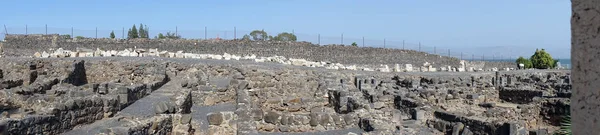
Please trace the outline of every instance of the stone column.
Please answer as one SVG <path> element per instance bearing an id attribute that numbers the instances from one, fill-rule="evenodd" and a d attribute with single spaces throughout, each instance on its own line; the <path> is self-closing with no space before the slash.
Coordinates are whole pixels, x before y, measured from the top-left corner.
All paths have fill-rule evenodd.
<path id="1" fill-rule="evenodd" d="M 590 135 L 600 133 L 600 68 L 597 67 L 600 65 L 600 0 L 572 0 L 571 36 L 572 42 L 571 52 L 572 64 L 572 78 L 573 94 L 571 98 L 571 106 L 572 130 L 574 135 Z"/>

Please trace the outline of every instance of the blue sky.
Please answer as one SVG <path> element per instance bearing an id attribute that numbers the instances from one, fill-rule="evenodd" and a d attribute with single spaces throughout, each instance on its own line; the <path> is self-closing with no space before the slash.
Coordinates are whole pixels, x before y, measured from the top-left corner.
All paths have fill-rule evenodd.
<path id="1" fill-rule="evenodd" d="M 207 27 L 208 38 L 214 38 L 217 34 L 222 38 L 233 38 L 233 27 L 236 27 L 238 37 L 255 29 L 263 29 L 271 34 L 282 32 L 295 32 L 299 39 L 316 43 L 320 34 L 322 44 L 341 42 L 341 34 L 344 34 L 344 44 L 355 42 L 362 46 L 362 36 L 368 46 L 383 47 L 383 38 L 387 47 L 401 48 L 404 40 L 406 48 L 417 50 L 419 41 L 424 51 L 435 52 L 446 56 L 449 48 L 454 57 L 462 52 L 465 58 L 475 55 L 477 60 L 484 55 L 486 59 L 504 57 L 529 56 L 538 48 L 544 48 L 557 58 L 570 58 L 570 0 L 498 0 L 494 1 L 476 0 L 383 0 L 376 1 L 356 0 L 241 0 L 237 1 L 221 0 L 173 0 L 169 1 L 113 0 L 91 1 L 60 0 L 50 1 L 9 0 L 3 2 L 0 12 L 0 24 L 6 25 L 9 33 L 25 33 L 25 24 L 29 33 L 45 33 L 45 25 L 48 25 L 49 33 L 70 34 L 73 26 L 75 34 L 94 38 L 96 26 L 99 30 L 98 37 L 106 37 L 112 29 L 120 38 L 122 27 L 128 28 L 135 24 L 143 23 L 150 26 L 151 37 L 159 32 L 175 31 L 175 26 L 182 36 L 192 38 L 204 38 L 204 27 Z"/>

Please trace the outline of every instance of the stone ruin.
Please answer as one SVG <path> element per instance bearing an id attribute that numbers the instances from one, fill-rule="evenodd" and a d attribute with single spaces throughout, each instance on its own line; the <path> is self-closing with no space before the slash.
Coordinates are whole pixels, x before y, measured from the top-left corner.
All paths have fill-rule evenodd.
<path id="1" fill-rule="evenodd" d="M 570 72 L 562 70 L 527 70 L 483 72 L 369 72 L 354 70 L 337 70 L 245 61 L 197 60 L 156 57 L 125 58 L 119 57 L 97 58 L 1 59 L 0 72 L 0 134 L 199 134 L 280 134 L 284 133 L 313 134 L 448 134 L 457 135 L 483 134 L 516 135 L 532 134 L 539 135 L 548 134 L 556 130 L 561 118 L 568 113 L 571 93 Z"/>
<path id="2" fill-rule="evenodd" d="M 115 50 L 102 50 L 98 48 L 94 50 L 83 48 L 78 48 L 74 51 L 59 48 L 55 50 L 51 48 L 50 53 L 45 51 L 41 52 L 37 52 L 33 54 L 33 58 L 54 58 L 77 57 L 155 57 L 178 58 L 201 59 L 232 60 L 248 60 L 256 62 L 270 62 L 289 65 L 311 67 L 341 70 L 358 70 L 367 71 L 390 72 L 474 72 L 483 71 L 483 66 L 467 61 L 461 60 L 458 67 L 454 67 L 445 65 L 438 68 L 434 67 L 432 63 L 426 62 L 419 67 L 413 68 L 413 64 L 395 64 L 393 68 L 385 64 L 373 65 L 355 65 L 336 63 L 321 61 L 311 61 L 303 59 L 287 58 L 282 56 L 260 57 L 253 54 L 241 56 L 225 53 L 221 55 L 219 54 L 208 54 L 184 53 L 184 51 L 171 52 L 167 51 L 159 51 L 158 48 L 150 49 L 134 49 L 130 48 L 119 51 Z M 500 70 L 496 67 L 493 67 L 484 71 L 498 71 Z M 501 70 L 505 71 L 516 70 L 513 68 L 506 67 Z"/>

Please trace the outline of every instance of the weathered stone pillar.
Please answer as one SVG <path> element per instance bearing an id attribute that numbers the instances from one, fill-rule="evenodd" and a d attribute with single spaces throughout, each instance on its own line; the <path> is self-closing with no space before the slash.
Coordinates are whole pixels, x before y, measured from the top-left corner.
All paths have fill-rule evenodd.
<path id="1" fill-rule="evenodd" d="M 572 133 L 576 135 L 590 135 L 600 133 L 600 68 L 597 66 L 600 66 L 600 0 L 572 0 L 571 36 L 572 42 L 571 52 L 572 64 L 572 78 L 573 94 L 571 98 Z"/>

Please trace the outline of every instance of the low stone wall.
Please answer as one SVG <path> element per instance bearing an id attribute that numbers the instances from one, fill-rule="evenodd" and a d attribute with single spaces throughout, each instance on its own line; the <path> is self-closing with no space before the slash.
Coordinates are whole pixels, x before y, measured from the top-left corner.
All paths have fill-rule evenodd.
<path id="1" fill-rule="evenodd" d="M 514 103 L 524 104 L 533 102 L 534 97 L 541 97 L 543 96 L 543 92 L 542 91 L 534 90 L 527 90 L 509 89 L 499 90 L 499 98 L 506 101 Z"/>
<path id="2" fill-rule="evenodd" d="M 568 100 L 559 98 L 552 98 L 554 99 L 550 99 L 542 101 L 540 114 L 544 120 L 546 120 L 551 124 L 557 126 L 559 126 L 565 116 L 570 116 L 570 104 Z"/>
<path id="3" fill-rule="evenodd" d="M 291 42 L 269 41 L 265 42 L 243 41 L 236 41 L 196 40 L 140 39 L 128 40 L 106 39 L 67 39 L 59 35 L 6 35 L 4 46 L 4 56 L 28 56 L 37 52 L 47 51 L 51 48 L 57 49 L 61 48 L 69 50 L 75 50 L 78 48 L 99 48 L 107 50 L 123 50 L 127 48 L 156 48 L 160 50 L 165 50 L 173 52 L 183 50 L 190 53 L 217 54 L 229 53 L 240 56 L 253 54 L 266 57 L 271 56 L 282 56 L 290 58 L 306 59 L 310 61 L 324 61 L 336 63 L 368 65 L 391 64 L 406 64 L 421 65 L 426 62 L 428 62 L 437 67 L 442 66 L 448 66 L 458 67 L 460 64 L 458 58 L 447 57 L 409 50 L 392 49 L 365 47 L 360 47 L 333 45 L 323 46 L 316 45 L 306 42 Z M 509 62 L 479 62 L 482 68 L 490 68 L 495 67 L 500 68 L 517 68 L 516 64 Z M 486 63 L 492 63 L 493 66 L 487 66 Z"/>
<path id="4" fill-rule="evenodd" d="M 454 114 L 442 111 L 435 111 L 434 115 L 438 118 L 445 121 L 452 122 L 459 122 L 464 125 L 469 127 L 470 132 L 474 133 L 475 134 L 495 134 L 502 135 L 509 134 L 511 135 L 515 133 L 524 132 L 530 132 L 525 129 L 523 124 L 513 123 L 495 123 L 487 122 Z M 448 127 L 446 126 L 440 126 L 443 127 Z M 455 126 L 451 126 L 449 127 L 453 127 Z M 458 131 L 454 131 L 452 132 L 456 132 Z"/>

